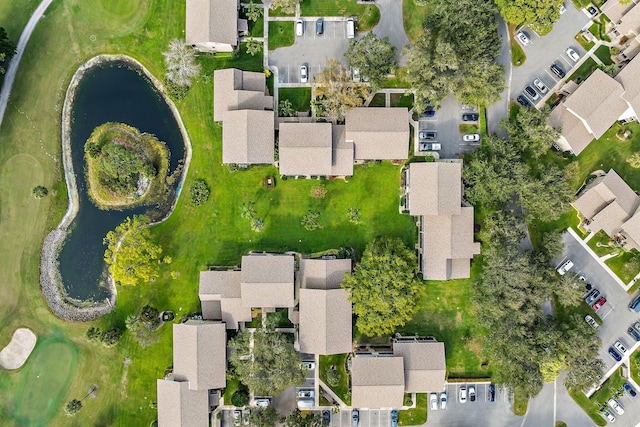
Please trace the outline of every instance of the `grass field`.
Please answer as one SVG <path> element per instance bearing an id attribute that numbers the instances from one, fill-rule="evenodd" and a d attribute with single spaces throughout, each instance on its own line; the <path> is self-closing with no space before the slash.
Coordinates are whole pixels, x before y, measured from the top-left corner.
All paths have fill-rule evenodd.
<path id="1" fill-rule="evenodd" d="M 511 54 L 512 58 L 511 61 L 514 66 L 521 66 L 526 61 L 526 56 L 519 42 L 515 38 L 515 24 L 508 24 L 508 28 L 511 45 Z"/>
<path id="2" fill-rule="evenodd" d="M 588 245 L 597 255 L 601 257 L 616 251 L 616 249 L 608 245 L 611 241 L 604 231 L 600 231 L 589 240 Z"/>
<path id="3" fill-rule="evenodd" d="M 569 394 L 574 400 L 590 417 L 598 426 L 607 426 L 607 421 L 601 416 L 601 407 L 597 405 L 589 399 L 586 396 L 582 391 L 569 390 Z"/>
<path id="4" fill-rule="evenodd" d="M 417 393 L 416 396 L 416 408 L 411 409 L 398 412 L 398 424 L 403 426 L 416 425 L 421 425 L 427 422 L 427 409 L 428 393 Z"/>
<path id="5" fill-rule="evenodd" d="M 635 257 L 640 256 L 640 254 L 635 250 L 630 251 L 626 251 L 615 257 L 613 257 L 605 261 L 605 262 L 611 269 L 624 283 L 628 283 L 639 273 L 638 268 L 634 269 L 633 264 L 629 262 Z"/>
<path id="6" fill-rule="evenodd" d="M 311 87 L 303 87 L 301 88 L 279 88 L 279 102 L 285 99 L 289 99 L 295 111 L 304 112 L 310 111 L 311 91 Z"/>
<path id="7" fill-rule="evenodd" d="M 409 93 L 410 94 L 405 94 L 392 93 L 390 96 L 390 101 L 391 107 L 406 107 L 410 110 L 413 106 L 414 99 L 413 94 Z"/>
<path id="8" fill-rule="evenodd" d="M 423 27 L 423 23 L 430 10 L 428 6 L 419 6 L 415 4 L 415 0 L 403 0 L 403 19 L 405 32 L 409 40 L 412 44 L 416 42 L 420 36 L 424 33 Z"/>
<path id="9" fill-rule="evenodd" d="M 597 69 L 597 63 L 591 58 L 586 59 L 581 66 L 573 72 L 569 78 L 569 80 L 575 81 L 578 84 L 585 80 Z"/>
<path id="10" fill-rule="evenodd" d="M 268 46 L 269 50 L 274 50 L 280 47 L 285 47 L 293 45 L 295 40 L 294 35 L 294 21 L 269 21 L 269 29 Z"/>
<path id="11" fill-rule="evenodd" d="M 376 93 L 373 97 L 369 105 L 371 107 L 384 107 L 386 104 L 386 97 L 384 93 Z"/>
<path id="12" fill-rule="evenodd" d="M 327 386 L 331 387 L 334 392 L 339 397 L 348 405 L 351 403 L 351 397 L 349 383 L 349 375 L 346 370 L 346 366 L 347 354 L 336 354 L 338 355 L 320 356 L 320 367 L 319 376 Z M 340 383 L 336 386 L 331 386 L 327 381 L 327 371 L 332 368 L 333 366 L 340 376 Z"/>
<path id="13" fill-rule="evenodd" d="M 595 54 L 605 65 L 609 65 L 614 63 L 612 62 L 610 49 L 607 45 L 603 45 L 597 48 Z"/>

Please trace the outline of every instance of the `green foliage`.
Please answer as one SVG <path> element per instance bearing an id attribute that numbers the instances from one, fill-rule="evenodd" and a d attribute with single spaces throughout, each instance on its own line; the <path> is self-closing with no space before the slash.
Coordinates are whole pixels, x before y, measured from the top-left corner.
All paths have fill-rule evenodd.
<path id="1" fill-rule="evenodd" d="M 237 336 L 229 341 L 228 346 L 231 351 L 229 362 L 234 367 L 237 376 L 243 384 L 247 385 L 254 394 L 260 396 L 274 396 L 291 386 L 303 384 L 306 372 L 300 366 L 302 360 L 300 355 L 287 340 L 286 334 L 260 328 L 254 332 L 240 331 Z M 249 345 L 253 334 L 253 348 Z"/>
<path id="2" fill-rule="evenodd" d="M 6 66 L 11 59 L 15 53 L 16 46 L 13 42 L 9 40 L 6 32 L 4 28 L 0 26 L 0 74 L 5 74 L 6 70 Z"/>
<path id="3" fill-rule="evenodd" d="M 341 286 L 350 293 L 350 301 L 354 302 L 353 311 L 358 317 L 356 326 L 361 333 L 367 336 L 378 336 L 390 334 L 410 320 L 416 311 L 421 285 L 415 277 L 416 255 L 398 238 L 380 238 L 372 241 L 367 247 L 363 254 L 361 261 L 356 266 L 353 273 L 346 275 Z"/>
<path id="4" fill-rule="evenodd" d="M 362 77 L 367 78 L 374 89 L 380 87 L 381 83 L 385 80 L 388 74 L 397 67 L 395 60 L 396 48 L 387 37 L 380 39 L 372 32 L 368 32 L 366 36 L 351 40 L 347 51 L 344 56 L 347 58 L 352 68 L 359 70 Z"/>
<path id="5" fill-rule="evenodd" d="M 314 78 L 315 88 L 313 103 L 319 113 L 334 122 L 343 122 L 347 113 L 351 108 L 362 106 L 365 100 L 369 95 L 369 87 L 365 84 L 353 81 L 350 69 L 346 66 L 332 59 L 327 62 L 327 68 L 321 72 L 316 74 Z"/>
<path id="6" fill-rule="evenodd" d="M 240 407 L 248 405 L 249 401 L 249 395 L 246 390 L 242 389 L 237 389 L 233 394 L 231 398 L 231 403 L 233 406 Z"/>
<path id="7" fill-rule="evenodd" d="M 290 117 L 294 116 L 295 112 L 295 111 L 290 100 L 288 99 L 284 99 L 280 101 L 279 106 L 279 115 L 282 117 Z"/>
<path id="8" fill-rule="evenodd" d="M 301 219 L 301 224 L 304 228 L 304 229 L 308 231 L 312 231 L 317 229 L 322 228 L 322 226 L 319 221 L 320 216 L 320 212 L 309 209 Z"/>
<path id="9" fill-rule="evenodd" d="M 271 9 L 279 8 L 283 13 L 287 14 L 291 14 L 295 13 L 297 4 L 298 4 L 298 0 L 273 0 L 271 3 Z"/>
<path id="10" fill-rule="evenodd" d="M 245 43 L 246 52 L 251 55 L 253 56 L 261 52 L 263 48 L 263 43 L 262 41 L 251 38 L 250 37 Z"/>
<path id="11" fill-rule="evenodd" d="M 254 202 L 250 201 L 249 202 L 242 205 L 240 210 L 241 212 L 241 216 L 242 218 L 251 220 L 255 217 L 256 213 L 253 207 L 254 206 Z"/>
<path id="12" fill-rule="evenodd" d="M 141 347 L 144 348 L 148 347 L 158 342 L 159 337 L 155 332 L 159 323 L 156 316 L 156 321 L 152 321 L 148 320 L 149 313 L 145 314 L 145 309 L 150 306 L 146 306 L 141 315 L 131 314 L 125 320 L 126 327 Z M 145 317 L 143 320 L 143 314 Z"/>
<path id="13" fill-rule="evenodd" d="M 65 405 L 65 414 L 68 416 L 72 416 L 76 414 L 82 407 L 82 403 L 80 400 L 74 399 L 70 401 Z"/>
<path id="14" fill-rule="evenodd" d="M 90 327 L 85 334 L 85 338 L 90 341 L 97 341 L 107 346 L 111 346 L 116 344 L 120 339 L 123 333 L 123 331 L 117 328 L 113 328 L 102 331 L 98 328 Z"/>
<path id="15" fill-rule="evenodd" d="M 355 207 L 349 207 L 347 210 L 347 216 L 350 222 L 357 225 L 360 224 L 361 220 L 360 213 L 359 209 Z"/>
<path id="16" fill-rule="evenodd" d="M 545 0 L 533 2 L 526 0 L 496 0 L 496 4 L 505 20 L 510 23 L 517 24 L 529 25 L 533 30 L 542 35 L 546 34 L 553 28 L 553 24 L 560 18 L 559 10 L 564 0 Z"/>
<path id="17" fill-rule="evenodd" d="M 245 8 L 245 13 L 247 17 L 249 20 L 254 22 L 258 20 L 262 15 L 263 17 L 263 9 L 261 8 L 256 4 L 255 5 L 253 1 L 250 1 L 248 5 Z M 244 406 L 242 405 L 235 405 L 238 406 Z"/>
<path id="18" fill-rule="evenodd" d="M 260 232 L 263 230 L 264 226 L 265 225 L 263 220 L 256 218 L 254 218 L 251 222 L 251 227 L 252 231 L 256 232 Z"/>
<path id="19" fill-rule="evenodd" d="M 328 191 L 327 190 L 325 186 L 320 184 L 315 186 L 311 189 L 311 196 L 315 199 L 324 199 L 326 196 Z"/>
<path id="20" fill-rule="evenodd" d="M 124 195 L 134 193 L 137 189 L 140 175 L 150 178 L 154 176 L 154 171 L 152 167 L 138 152 L 117 143 L 104 145 L 94 167 L 101 185 L 118 194 Z"/>
<path id="21" fill-rule="evenodd" d="M 189 86 L 179 85 L 169 80 L 165 77 L 164 81 L 163 83 L 166 91 L 170 98 L 176 101 L 180 101 L 185 98 L 189 90 Z"/>
<path id="22" fill-rule="evenodd" d="M 287 417 L 284 423 L 286 427 L 319 427 L 323 426 L 323 419 L 321 413 L 317 411 L 313 412 L 306 411 L 304 415 L 298 408 L 295 408 L 291 414 Z"/>
<path id="23" fill-rule="evenodd" d="M 151 241 L 150 233 L 147 226 L 149 219 L 145 216 L 135 215 L 133 218 L 129 217 L 113 231 L 109 232 L 103 241 L 107 246 L 104 257 L 105 261 L 109 266 L 109 272 L 116 283 L 134 286 L 141 282 L 149 282 L 156 279 L 158 272 L 158 260 L 162 252 L 162 248 Z"/>
<path id="24" fill-rule="evenodd" d="M 495 17 L 495 7 L 492 2 L 479 2 L 472 0 L 432 0 L 432 13 L 424 20 L 424 33 L 412 47 L 406 48 L 407 61 L 407 80 L 411 83 L 416 95 L 415 105 L 419 109 L 424 109 L 428 103 L 437 107 L 451 92 L 463 104 L 491 104 L 497 101 L 505 87 L 502 67 L 494 61 L 500 53 L 500 44 Z"/>
<path id="25" fill-rule="evenodd" d="M 626 161 L 632 168 L 636 169 L 640 168 L 640 152 L 634 152 Z"/>
<path id="26" fill-rule="evenodd" d="M 504 118 L 501 122 L 501 127 L 506 130 L 510 140 L 519 147 L 521 152 L 526 152 L 536 159 L 541 157 L 551 148 L 553 143 L 558 140 L 560 133 L 547 125 L 547 119 L 550 112 L 548 108 L 540 110 L 533 108 L 520 108 L 514 117 Z"/>
<path id="27" fill-rule="evenodd" d="M 335 387 L 339 385 L 341 380 L 340 373 L 336 370 L 338 369 L 332 368 L 334 369 L 328 369 L 326 372 L 326 380 L 328 385 L 332 387 Z"/>
<path id="28" fill-rule="evenodd" d="M 48 190 L 46 187 L 42 186 L 37 186 L 32 189 L 32 194 L 36 199 L 40 199 L 43 198 L 48 195 Z"/>
<path id="29" fill-rule="evenodd" d="M 268 407 L 266 408 L 258 408 L 256 409 L 252 408 L 250 415 L 250 425 L 253 427 L 272 427 L 276 425 L 279 417 L 272 405 Z"/>
<path id="30" fill-rule="evenodd" d="M 554 290 L 554 293 L 557 299 L 558 303 L 566 307 L 576 307 L 582 304 L 584 292 L 584 283 L 579 279 L 577 274 L 572 273 L 568 273 L 560 278 L 558 285 Z"/>
<path id="31" fill-rule="evenodd" d="M 190 201 L 193 206 L 200 206 L 205 203 L 208 199 L 210 195 L 210 191 L 208 186 L 205 180 L 201 179 L 197 179 L 193 181 L 190 187 Z"/>

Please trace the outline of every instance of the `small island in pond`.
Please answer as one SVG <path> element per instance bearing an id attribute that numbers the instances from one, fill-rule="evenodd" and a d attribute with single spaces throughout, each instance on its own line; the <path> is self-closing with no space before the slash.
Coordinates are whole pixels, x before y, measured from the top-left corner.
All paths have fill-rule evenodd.
<path id="1" fill-rule="evenodd" d="M 141 132 L 136 128 L 120 123 L 107 123 L 95 128 L 85 145 L 86 175 L 89 196 L 99 209 L 119 209 L 164 202 L 170 192 L 167 180 L 170 153 L 166 145 L 153 135 Z"/>

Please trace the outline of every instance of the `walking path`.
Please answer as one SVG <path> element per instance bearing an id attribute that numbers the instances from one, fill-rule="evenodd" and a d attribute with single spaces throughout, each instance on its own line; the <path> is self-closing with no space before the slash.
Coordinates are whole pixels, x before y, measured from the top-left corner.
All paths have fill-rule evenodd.
<path id="1" fill-rule="evenodd" d="M 29 39 L 37 23 L 42 17 L 44 13 L 53 0 L 43 0 L 33 13 L 22 33 L 17 44 L 16 53 L 9 63 L 9 66 L 5 75 L 3 85 L 0 94 L 0 128 L 1 128 L 8 101 L 18 68 L 21 59 Z"/>

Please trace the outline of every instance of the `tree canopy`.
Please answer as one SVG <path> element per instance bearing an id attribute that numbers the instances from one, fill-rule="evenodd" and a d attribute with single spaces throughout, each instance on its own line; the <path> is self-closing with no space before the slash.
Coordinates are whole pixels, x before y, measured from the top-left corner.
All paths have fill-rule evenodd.
<path id="1" fill-rule="evenodd" d="M 416 94 L 416 106 L 423 109 L 429 104 L 438 107 L 443 99 L 451 93 L 461 102 L 467 104 L 491 104 L 498 100 L 505 87 L 502 67 L 494 62 L 500 51 L 500 44 L 495 17 L 496 9 L 492 2 L 480 2 L 473 0 L 431 0 L 432 13 L 424 20 L 424 33 L 412 47 L 406 48 L 407 62 L 407 78 Z"/>
<path id="2" fill-rule="evenodd" d="M 379 238 L 370 242 L 364 252 L 361 260 L 356 266 L 352 274 L 346 275 L 341 286 L 350 293 L 350 299 L 353 303 L 353 311 L 358 317 L 356 326 L 361 333 L 367 336 L 379 336 L 395 332 L 396 328 L 402 326 L 411 319 L 417 308 L 417 304 L 422 286 L 415 277 L 416 255 L 398 238 Z"/>
<path id="3" fill-rule="evenodd" d="M 365 100 L 369 95 L 369 87 L 365 84 L 353 81 L 350 69 L 344 65 L 332 59 L 328 61 L 328 67 L 314 76 L 315 96 L 314 103 L 319 114 L 326 117 L 333 122 L 343 122 L 347 113 L 351 108 L 362 106 Z"/>
<path id="4" fill-rule="evenodd" d="M 300 366 L 302 360 L 300 354 L 293 348 L 293 344 L 288 341 L 286 334 L 267 329 L 259 328 L 254 332 L 240 331 L 236 337 L 230 340 L 228 346 L 231 350 L 229 361 L 234 368 L 238 378 L 244 384 L 257 396 L 274 396 L 291 386 L 298 385 L 304 383 L 306 373 Z M 253 338 L 253 348 L 249 345 Z"/>
<path id="5" fill-rule="evenodd" d="M 0 27 L 0 74 L 5 74 L 8 63 L 15 53 L 16 45 L 9 39 L 5 29 L 2 27 Z"/>
<path id="6" fill-rule="evenodd" d="M 397 65 L 395 61 L 396 47 L 390 43 L 388 36 L 380 39 L 372 32 L 368 32 L 366 36 L 356 39 L 352 39 L 345 55 L 349 62 L 352 68 L 357 69 L 362 77 L 369 80 L 370 83 L 374 88 L 379 87 L 386 77 Z"/>
<path id="7" fill-rule="evenodd" d="M 107 247 L 104 258 L 109 267 L 109 272 L 116 283 L 135 286 L 141 282 L 149 282 L 156 278 L 158 273 L 158 261 L 162 252 L 162 248 L 151 241 L 151 234 L 148 228 L 149 218 L 141 215 L 136 215 L 132 217 L 127 217 L 124 222 L 108 233 L 104 240 Z"/>
<path id="8" fill-rule="evenodd" d="M 296 10 L 296 7 L 299 1 L 300 0 L 272 0 L 271 3 L 271 8 L 280 8 L 282 12 L 289 14 L 294 14 Z"/>
<path id="9" fill-rule="evenodd" d="M 540 110 L 533 108 L 520 108 L 515 117 L 502 119 L 501 127 L 505 129 L 511 141 L 520 147 L 520 151 L 526 152 L 536 159 L 540 158 L 543 155 L 551 148 L 553 143 L 558 140 L 560 133 L 546 124 L 550 112 L 548 108 Z"/>
<path id="10" fill-rule="evenodd" d="M 564 4 L 564 0 L 540 0 L 536 1 L 524 0 L 494 0 L 501 14 L 507 22 L 515 24 L 521 24 L 528 25 L 535 31 L 541 35 L 544 35 L 551 31 L 555 22 L 559 20 L 560 16 L 560 6 Z"/>
<path id="11" fill-rule="evenodd" d="M 162 53 L 164 57 L 166 70 L 166 79 L 170 82 L 178 86 L 189 87 L 191 84 L 191 80 L 200 74 L 201 66 L 195 62 L 195 52 L 188 46 L 184 40 L 172 39 L 168 46 L 168 50 Z"/>

